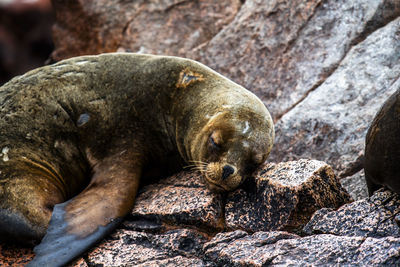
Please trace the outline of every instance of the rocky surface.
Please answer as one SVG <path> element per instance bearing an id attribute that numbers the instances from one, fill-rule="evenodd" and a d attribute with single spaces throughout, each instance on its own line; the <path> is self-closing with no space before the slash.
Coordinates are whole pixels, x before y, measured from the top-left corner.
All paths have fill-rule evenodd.
<path id="1" fill-rule="evenodd" d="M 143 187 L 139 193 L 133 210 L 124 222 L 119 230 L 104 241 L 73 266 L 88 264 L 88 266 L 99 265 L 113 266 L 136 265 L 168 265 L 173 266 L 180 262 L 185 266 L 213 266 L 220 263 L 206 256 L 203 246 L 216 234 L 223 231 L 231 231 L 235 229 L 244 229 L 250 232 L 283 229 L 299 230 L 311 217 L 313 212 L 323 207 L 335 208 L 351 200 L 340 184 L 331 167 L 323 162 L 312 160 L 298 160 L 300 161 L 264 165 L 255 173 L 255 177 L 251 179 L 241 188 L 232 193 L 223 195 L 210 192 L 203 183 L 200 173 L 185 171 Z"/>
<path id="2" fill-rule="evenodd" d="M 311 160 L 298 160 L 300 161 L 277 164 L 268 164 L 259 169 L 254 178 L 241 189 L 224 196 L 212 194 L 201 181 L 200 174 L 189 172 L 182 172 L 152 185 L 146 186 L 140 193 L 137 198 L 134 209 L 123 225 L 124 229 L 119 230 L 85 257 L 89 266 L 101 264 L 108 266 L 140 265 L 147 266 L 151 264 L 173 266 L 179 262 L 185 266 L 210 266 L 221 265 L 219 261 L 207 256 L 208 250 L 202 246 L 209 247 L 213 242 L 212 236 L 224 229 L 228 231 L 239 228 L 252 232 L 256 231 L 286 228 L 302 227 L 319 207 L 337 207 L 350 200 L 348 194 L 343 190 L 333 172 L 331 167 L 322 162 Z M 223 239 L 227 242 L 233 238 L 230 233 L 237 238 L 236 232 L 228 232 Z M 286 203 L 292 199 L 296 200 L 292 206 Z M 297 235 L 287 233 L 283 235 L 292 237 Z M 249 195 L 251 200 L 242 198 Z M 182 226 L 192 229 L 182 229 Z M 272 243 L 278 241 L 273 238 Z M 218 223 L 219 227 L 214 226 Z"/>
<path id="3" fill-rule="evenodd" d="M 278 164 L 268 164 L 257 173 L 255 183 L 249 183 L 242 189 L 237 190 L 229 195 L 225 207 L 225 221 L 228 229 L 241 229 L 249 232 L 279 230 L 297 230 L 306 224 L 314 212 L 324 207 L 337 208 L 351 200 L 348 194 L 341 186 L 333 172 L 332 168 L 324 162 L 312 160 L 298 160 L 300 161 L 285 162 Z"/>
<path id="4" fill-rule="evenodd" d="M 52 0 L 58 19 L 53 29 L 56 47 L 52 58 L 58 60 L 77 55 L 116 51 L 125 51 L 183 56 L 199 60 L 257 94 L 269 108 L 276 123 L 276 143 L 268 161 L 278 163 L 268 165 L 240 189 L 228 195 L 216 196 L 207 191 L 197 173 L 182 173 L 144 188 L 138 197 L 135 209 L 118 231 L 76 262 L 73 266 L 122 265 L 205 266 L 334 265 L 392 266 L 400 264 L 400 220 L 398 196 L 382 190 L 367 198 L 363 169 L 365 134 L 376 112 L 387 97 L 400 87 L 400 2 L 396 0 L 293 0 L 198 1 L 168 0 L 133 1 L 115 0 L 108 1 Z M 20 255 L 17 251 L 1 245 L 0 264 L 12 264 L 9 255 Z M 349 198 L 337 183 L 338 177 L 356 202 L 343 205 Z M 21 254 L 29 258 L 31 254 L 27 251 Z M 315 159 L 308 162 L 300 158 Z"/>
<path id="5" fill-rule="evenodd" d="M 207 259 L 216 263 L 214 266 L 296 266 L 304 265 L 309 266 L 329 266 L 333 265 L 348 266 L 397 266 L 400 260 L 400 238 L 389 237 L 381 238 L 371 238 L 340 236 L 325 234 L 300 238 L 301 237 L 285 232 L 258 232 L 251 235 L 244 232 L 236 231 L 236 237 L 225 241 L 225 233 L 216 236 L 210 243 L 206 243 L 204 248 Z"/>
<path id="6" fill-rule="evenodd" d="M 372 196 L 368 198 L 344 205 L 336 211 L 326 208 L 318 210 L 304 228 L 304 232 L 309 235 L 316 234 L 330 234 L 344 236 L 355 236 L 381 238 L 390 236 L 400 238 L 400 230 L 398 222 L 394 218 L 400 214 L 400 199 L 398 195 L 391 192 L 389 190 L 385 191 L 381 189 Z"/>
<path id="7" fill-rule="evenodd" d="M 215 231 L 223 229 L 223 207 L 222 196 L 209 191 L 202 182 L 200 173 L 181 172 L 157 183 L 147 186 L 140 191 L 131 215 L 135 218 L 134 222 L 139 221 L 139 225 L 136 227 L 141 227 L 140 221 L 146 223 L 153 222 L 150 226 L 162 222 L 172 225 L 185 225 L 203 228 L 206 231 Z"/>
<path id="8" fill-rule="evenodd" d="M 165 265 L 174 266 L 203 266 L 203 262 L 198 257 L 206 239 L 198 233 L 192 230 L 182 229 L 172 230 L 162 234 L 156 235 L 132 231 L 118 231 L 111 236 L 112 240 L 108 240 L 99 246 L 99 248 L 90 253 L 87 258 L 89 265 L 124 266 L 128 265 L 137 266 L 150 266 L 153 264 L 156 266 Z"/>

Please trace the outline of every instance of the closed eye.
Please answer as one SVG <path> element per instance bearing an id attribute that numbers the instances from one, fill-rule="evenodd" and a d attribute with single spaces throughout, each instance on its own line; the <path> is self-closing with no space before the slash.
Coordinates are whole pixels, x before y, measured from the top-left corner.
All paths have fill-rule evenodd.
<path id="1" fill-rule="evenodd" d="M 221 145 L 216 143 L 216 142 L 212 136 L 210 136 L 210 142 L 212 147 L 216 149 L 220 149 L 221 147 Z"/>

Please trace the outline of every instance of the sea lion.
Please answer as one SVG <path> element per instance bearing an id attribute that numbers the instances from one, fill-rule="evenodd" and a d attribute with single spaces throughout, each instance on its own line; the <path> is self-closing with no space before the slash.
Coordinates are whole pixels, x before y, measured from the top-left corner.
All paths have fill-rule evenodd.
<path id="1" fill-rule="evenodd" d="M 368 190 L 370 195 L 380 187 L 385 186 L 391 190 L 400 194 L 400 88 L 395 93 L 390 96 L 384 103 L 374 119 L 366 135 L 365 156 L 365 160 L 364 164 L 365 174 Z"/>
<path id="2" fill-rule="evenodd" d="M 207 185 L 214 191 L 229 191 L 238 187 L 255 168 L 266 160 L 274 141 L 274 129 L 270 114 L 262 102 L 252 93 L 200 63 L 183 58 L 122 53 L 111 53 L 94 56 L 86 56 L 69 59 L 31 71 L 8 82 L 0 90 L 0 204 L 0 236 L 22 241 L 43 240 L 35 249 L 36 256 L 29 266 L 58 266 L 63 265 L 82 253 L 112 230 L 132 208 L 141 176 L 156 169 L 162 174 L 177 170 L 186 164 L 193 165 L 203 173 Z"/>

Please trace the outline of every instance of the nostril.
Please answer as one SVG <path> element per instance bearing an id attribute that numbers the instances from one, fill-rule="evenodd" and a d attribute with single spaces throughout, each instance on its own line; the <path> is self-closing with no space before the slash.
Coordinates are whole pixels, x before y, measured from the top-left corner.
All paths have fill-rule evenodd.
<path id="1" fill-rule="evenodd" d="M 223 167 L 222 178 L 224 180 L 230 176 L 230 175 L 234 173 L 234 168 L 229 165 L 226 165 Z"/>

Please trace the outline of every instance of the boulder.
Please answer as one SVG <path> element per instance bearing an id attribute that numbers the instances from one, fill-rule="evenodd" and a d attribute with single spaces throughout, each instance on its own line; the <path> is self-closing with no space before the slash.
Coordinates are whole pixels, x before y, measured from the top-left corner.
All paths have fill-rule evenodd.
<path id="1" fill-rule="evenodd" d="M 324 207 L 337 208 L 346 203 L 352 201 L 347 192 L 343 189 L 330 166 L 323 162 L 312 160 L 300 160 L 298 161 L 285 162 L 277 164 L 270 163 L 265 166 L 256 174 L 256 178 L 254 183 L 248 183 L 244 189 L 240 189 L 235 191 L 228 196 L 225 208 L 225 221 L 228 229 L 241 229 L 252 232 L 257 231 L 286 230 L 296 231 L 303 227 L 309 220 L 314 212 Z"/>

